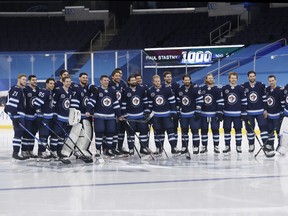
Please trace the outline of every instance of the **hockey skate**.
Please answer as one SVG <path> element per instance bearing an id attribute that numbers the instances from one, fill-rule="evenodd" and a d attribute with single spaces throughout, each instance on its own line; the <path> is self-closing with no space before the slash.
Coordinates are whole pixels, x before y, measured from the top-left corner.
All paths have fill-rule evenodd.
<path id="1" fill-rule="evenodd" d="M 273 151 L 273 147 L 271 145 L 267 144 L 266 144 L 263 149 L 264 152 L 266 156 L 270 158 L 270 157 L 274 157 L 275 156 L 275 152 Z"/>
<path id="2" fill-rule="evenodd" d="M 163 149 L 161 148 L 156 148 L 156 150 L 153 154 L 160 157 L 161 155 L 162 157 Z"/>
<path id="3" fill-rule="evenodd" d="M 242 149 L 241 146 L 236 146 L 236 152 L 238 153 L 242 153 Z"/>
<path id="4" fill-rule="evenodd" d="M 13 152 L 12 157 L 13 161 L 23 161 L 29 159 L 29 157 L 21 155 L 20 157 L 19 152 Z"/>
<path id="5" fill-rule="evenodd" d="M 219 146 L 216 146 L 215 144 L 214 149 L 214 154 L 216 155 L 220 154 Z"/>
<path id="6" fill-rule="evenodd" d="M 176 148 L 178 147 L 175 147 L 171 149 L 171 152 L 173 156 L 177 156 L 181 155 L 181 151 L 178 149 Z"/>
<path id="7" fill-rule="evenodd" d="M 39 152 L 38 150 L 38 156 L 37 161 L 40 162 L 47 162 L 51 161 L 52 155 L 51 155 L 44 151 L 45 152 Z"/>
<path id="8" fill-rule="evenodd" d="M 202 146 L 200 153 L 202 155 L 207 155 L 208 154 L 208 150 L 207 145 L 203 145 L 205 146 Z"/>
<path id="9" fill-rule="evenodd" d="M 231 151 L 230 145 L 225 145 L 225 149 L 221 152 L 224 153 L 226 155 L 230 155 Z"/>
<path id="10" fill-rule="evenodd" d="M 199 154 L 199 146 L 194 146 L 193 149 L 193 154 L 195 155 Z"/>
<path id="11" fill-rule="evenodd" d="M 105 156 L 106 154 L 107 158 L 113 159 L 111 158 L 115 158 L 116 155 L 114 153 L 112 149 L 107 149 Z"/>
<path id="12" fill-rule="evenodd" d="M 117 150 L 123 155 L 129 155 L 129 151 L 125 150 L 127 149 L 122 148 Z"/>
<path id="13" fill-rule="evenodd" d="M 249 145 L 249 153 L 253 153 L 255 149 L 255 145 L 253 144 L 251 145 Z"/>

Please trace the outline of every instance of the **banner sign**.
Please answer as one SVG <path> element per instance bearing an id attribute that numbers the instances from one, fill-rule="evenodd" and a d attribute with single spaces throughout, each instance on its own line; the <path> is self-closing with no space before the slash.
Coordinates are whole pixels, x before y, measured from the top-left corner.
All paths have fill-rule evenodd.
<path id="1" fill-rule="evenodd" d="M 144 50 L 147 55 L 145 58 L 146 61 L 152 61 L 156 63 L 161 66 L 162 65 L 190 65 L 194 65 L 198 67 L 202 67 L 209 66 L 214 62 L 220 58 L 227 57 L 232 53 L 241 48 L 245 45 L 227 45 L 225 46 L 214 46 L 192 47 L 181 47 L 159 48 L 145 48 Z"/>

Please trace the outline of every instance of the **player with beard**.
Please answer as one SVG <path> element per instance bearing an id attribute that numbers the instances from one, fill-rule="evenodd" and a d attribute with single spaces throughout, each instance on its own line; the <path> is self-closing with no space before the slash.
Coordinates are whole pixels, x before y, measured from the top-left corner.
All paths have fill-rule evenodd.
<path id="1" fill-rule="evenodd" d="M 140 132 L 140 153 L 147 155 L 152 151 L 147 150 L 148 146 L 148 123 L 137 122 L 133 121 L 129 122 L 130 118 L 132 120 L 136 119 L 145 121 L 144 120 L 145 113 L 149 113 L 148 104 L 148 100 L 147 95 L 145 89 L 137 84 L 136 80 L 134 75 L 129 75 L 128 82 L 129 86 L 125 88 L 122 92 L 122 112 L 123 116 L 127 118 L 128 123 L 131 125 L 127 127 L 128 140 L 129 154 L 132 155 L 134 154 L 135 132 Z"/>
<path id="2" fill-rule="evenodd" d="M 201 91 L 199 87 L 194 87 L 191 82 L 191 77 L 186 74 L 182 77 L 183 85 L 178 89 L 177 102 L 179 107 L 180 117 L 180 121 L 182 136 L 182 149 L 181 153 L 184 154 L 188 152 L 188 148 L 189 138 L 188 132 L 189 128 L 191 129 L 193 142 L 193 154 L 199 154 L 199 147 L 200 139 L 199 130 L 201 127 L 201 109 L 203 102 L 203 96 L 201 95 Z"/>
<path id="3" fill-rule="evenodd" d="M 202 155 L 208 152 L 207 146 L 208 144 L 208 133 L 209 125 L 212 130 L 214 146 L 214 153 L 216 154 L 220 153 L 219 148 L 219 132 L 220 122 L 223 121 L 223 111 L 224 101 L 221 88 L 214 85 L 214 78 L 212 74 L 207 74 L 205 78 L 205 85 L 201 87 L 201 92 L 203 96 L 203 101 L 201 117 L 201 134 L 202 148 L 200 152 Z"/>
<path id="4" fill-rule="evenodd" d="M 29 158 L 25 156 L 19 155 L 20 150 L 21 146 L 21 140 L 24 134 L 24 130 L 19 124 L 25 125 L 25 113 L 26 101 L 24 91 L 24 89 L 26 85 L 26 75 L 24 74 L 19 74 L 18 76 L 17 85 L 12 86 L 8 92 L 8 95 L 7 102 L 4 109 L 5 113 L 7 113 L 12 121 L 13 125 L 14 134 L 12 142 L 13 146 L 13 151 L 12 158 L 16 159 L 17 160 L 25 160 Z"/>
<path id="5" fill-rule="evenodd" d="M 271 145 L 266 142 L 268 138 L 268 127 L 266 117 L 267 119 L 267 101 L 266 90 L 265 85 L 261 82 L 256 81 L 256 71 L 248 71 L 247 76 L 249 81 L 242 84 L 243 87 L 247 96 L 247 121 L 245 121 L 245 124 L 247 132 L 247 136 L 249 144 L 249 152 L 253 152 L 255 149 L 255 135 L 254 131 L 255 125 L 255 121 L 257 121 L 258 126 L 260 130 L 262 142 L 267 144 L 264 146 L 264 150 L 268 153 L 273 150 Z M 251 125 L 250 127 L 248 124 L 248 120 Z"/>

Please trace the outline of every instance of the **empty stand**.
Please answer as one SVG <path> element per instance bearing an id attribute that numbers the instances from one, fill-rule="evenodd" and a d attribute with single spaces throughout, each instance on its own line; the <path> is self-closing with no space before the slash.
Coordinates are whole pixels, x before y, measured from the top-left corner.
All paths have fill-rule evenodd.
<path id="1" fill-rule="evenodd" d="M 209 44 L 209 33 L 216 28 L 228 21 L 231 21 L 233 29 L 237 26 L 237 15 L 213 17 L 209 17 L 207 13 L 180 13 L 178 14 L 162 14 L 134 15 L 130 17 L 130 18 L 119 32 L 108 45 L 105 49 L 107 50 L 120 49 L 141 49 L 147 47 L 164 47 L 187 46 L 200 46 Z"/>
<path id="2" fill-rule="evenodd" d="M 0 24 L 1 32 L 0 39 L 1 51 L 40 51 L 44 50 L 48 51 L 67 50 L 75 50 L 80 51 L 88 46 L 90 41 L 97 32 L 104 29 L 104 20 L 90 21 L 65 21 L 64 17 L 0 17 Z"/>

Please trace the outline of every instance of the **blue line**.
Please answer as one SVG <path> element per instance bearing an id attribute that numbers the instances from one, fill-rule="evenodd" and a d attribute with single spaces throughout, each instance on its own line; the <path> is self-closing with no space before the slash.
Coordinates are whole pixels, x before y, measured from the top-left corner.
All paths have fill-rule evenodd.
<path id="1" fill-rule="evenodd" d="M 26 190 L 30 190 L 51 189 L 66 188 L 87 187 L 95 187 L 112 186 L 131 185 L 152 184 L 159 184 L 172 183 L 193 182 L 215 181 L 239 180 L 257 179 L 278 178 L 287 178 L 288 176 L 288 175 L 276 175 L 274 176 L 267 176 L 237 177 L 218 178 L 214 178 L 194 179 L 190 179 L 184 180 L 186 179 L 174 180 L 169 180 L 149 181 L 131 182 L 127 182 L 105 183 L 91 184 L 71 185 L 47 186 L 33 187 L 29 187 L 9 188 L 0 188 L 0 191 L 11 191 Z"/>

